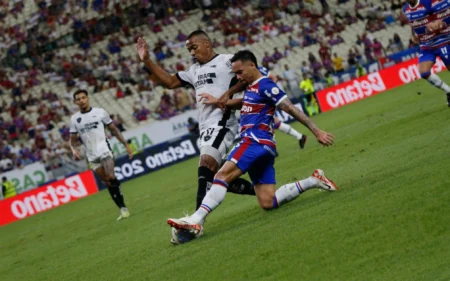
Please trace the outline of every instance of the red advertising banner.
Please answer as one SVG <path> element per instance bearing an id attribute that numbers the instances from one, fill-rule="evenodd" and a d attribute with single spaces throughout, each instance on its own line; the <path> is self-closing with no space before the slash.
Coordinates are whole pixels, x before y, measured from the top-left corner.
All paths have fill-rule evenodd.
<path id="1" fill-rule="evenodd" d="M 17 196 L 0 201 L 0 226 L 16 221 L 59 206 L 93 194 L 99 191 L 92 171 L 87 171 L 81 173 L 26 192 L 18 195 Z"/>
<path id="2" fill-rule="evenodd" d="M 420 79 L 420 75 L 418 69 L 418 59 L 416 58 L 381 70 L 341 84 L 319 91 L 317 95 L 322 112 L 328 111 L 366 98 L 405 84 L 412 82 L 417 79 Z M 433 73 L 437 73 L 446 69 L 442 61 L 438 59 L 432 70 Z"/>

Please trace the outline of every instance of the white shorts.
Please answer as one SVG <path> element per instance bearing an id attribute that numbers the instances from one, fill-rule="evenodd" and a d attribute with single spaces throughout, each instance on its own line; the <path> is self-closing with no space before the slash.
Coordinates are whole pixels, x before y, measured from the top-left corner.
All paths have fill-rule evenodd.
<path id="1" fill-rule="evenodd" d="M 228 151 L 232 145 L 238 130 L 239 125 L 237 123 L 231 126 L 225 127 L 211 127 L 205 130 L 200 133 L 200 155 L 209 155 L 213 157 L 217 162 L 220 166 Z"/>
<path id="2" fill-rule="evenodd" d="M 103 159 L 110 157 L 113 159 L 114 159 L 113 154 L 111 151 L 106 151 L 108 152 L 105 152 L 100 156 L 99 157 L 94 159 L 95 160 L 89 160 L 89 165 L 91 169 L 95 171 L 97 169 L 101 167 L 102 163 L 101 163 Z"/>

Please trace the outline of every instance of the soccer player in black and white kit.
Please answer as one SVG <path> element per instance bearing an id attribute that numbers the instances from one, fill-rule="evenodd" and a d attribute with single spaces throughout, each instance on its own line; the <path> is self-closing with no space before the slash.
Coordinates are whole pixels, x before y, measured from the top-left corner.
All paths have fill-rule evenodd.
<path id="1" fill-rule="evenodd" d="M 130 217 L 130 213 L 126 207 L 120 187 L 120 181 L 115 177 L 114 168 L 114 161 L 111 149 L 105 133 L 105 125 L 111 131 L 112 135 L 116 137 L 125 147 L 128 155 L 131 159 L 133 155 L 132 151 L 118 129 L 114 124 L 108 113 L 103 108 L 91 107 L 89 103 L 89 99 L 87 90 L 79 89 L 73 95 L 74 101 L 80 109 L 80 111 L 71 116 L 70 131 L 71 136 L 70 143 L 74 159 L 80 159 L 80 153 L 76 148 L 77 138 L 79 136 L 86 151 L 86 156 L 91 167 L 100 178 L 106 185 L 111 196 L 116 205 L 120 208 L 120 215 L 117 220 Z"/>
<path id="2" fill-rule="evenodd" d="M 218 98 L 231 90 L 236 93 L 236 89 L 244 90 L 246 85 L 238 82 L 231 70 L 231 62 L 232 54 L 216 54 L 212 48 L 212 44 L 208 35 L 202 29 L 190 33 L 186 42 L 186 47 L 196 62 L 184 71 L 180 71 L 175 75 L 171 75 L 151 60 L 149 56 L 149 47 L 143 38 L 138 38 L 136 45 L 139 56 L 151 73 L 156 76 L 165 87 L 171 89 L 187 85 L 191 86 L 195 89 L 197 102 L 199 107 L 200 149 L 201 154 L 198 171 L 198 185 L 196 209 L 199 208 L 207 190 L 211 185 L 215 175 L 233 142 L 239 126 L 233 111 L 224 111 L 215 105 L 208 105 L 201 103 L 200 93 L 208 93 Z M 255 195 L 252 184 L 244 179 L 238 179 L 229 185 L 228 191 L 235 193 Z"/>

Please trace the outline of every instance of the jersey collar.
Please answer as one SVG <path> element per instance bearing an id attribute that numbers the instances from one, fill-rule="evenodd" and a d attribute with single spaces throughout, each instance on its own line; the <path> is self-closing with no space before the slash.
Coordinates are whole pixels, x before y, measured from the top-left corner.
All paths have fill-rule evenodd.
<path id="1" fill-rule="evenodd" d="M 411 6 L 408 2 L 408 6 L 412 9 L 413 9 L 417 8 L 420 3 L 420 0 L 418 0 L 416 4 L 417 5 Z"/>
<path id="2" fill-rule="evenodd" d="M 266 77 L 264 76 L 261 77 L 253 82 L 251 85 L 248 86 L 251 87 L 255 85 L 261 80 Z"/>
<path id="3" fill-rule="evenodd" d="M 212 61 L 213 60 L 218 56 L 220 55 L 218 54 L 215 55 L 215 56 L 211 58 L 208 62 L 204 63 L 203 64 L 199 63 L 201 65 L 205 65 Z"/>
<path id="4" fill-rule="evenodd" d="M 81 112 L 81 109 L 80 112 L 82 114 L 86 114 L 92 111 L 93 107 L 92 108 L 91 106 L 89 110 L 85 112 Z"/>

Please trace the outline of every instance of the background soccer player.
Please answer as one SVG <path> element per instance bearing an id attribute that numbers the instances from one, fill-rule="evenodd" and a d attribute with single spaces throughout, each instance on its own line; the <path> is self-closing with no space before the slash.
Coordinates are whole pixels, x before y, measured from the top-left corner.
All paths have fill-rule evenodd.
<path id="1" fill-rule="evenodd" d="M 91 107 L 89 103 L 88 91 L 82 89 L 76 91 L 73 95 L 74 100 L 80 110 L 71 117 L 70 131 L 71 135 L 70 143 L 73 155 L 75 159 L 80 159 L 80 152 L 76 149 L 78 134 L 81 139 L 82 143 L 86 150 L 86 156 L 90 165 L 95 172 L 106 185 L 111 196 L 116 205 L 120 208 L 120 215 L 117 220 L 130 217 L 130 213 L 126 207 L 120 187 L 120 181 L 115 177 L 114 168 L 114 161 L 111 149 L 105 133 L 105 127 L 106 125 L 113 135 L 125 146 L 128 156 L 132 159 L 133 153 L 127 142 L 122 136 L 119 130 L 114 124 L 108 113 L 102 108 Z"/>
<path id="2" fill-rule="evenodd" d="M 404 15 L 408 20 L 411 25 L 413 40 L 420 43 L 419 64 L 419 72 L 422 78 L 427 80 L 429 83 L 445 92 L 447 96 L 447 103 L 450 108 L 450 87 L 439 78 L 436 74 L 432 74 L 431 70 L 436 61 L 436 57 L 440 57 L 447 68 L 450 70 L 450 50 L 449 46 L 450 40 L 450 1 L 420 0 L 408 0 L 402 10 Z"/>
<path id="3" fill-rule="evenodd" d="M 138 38 L 136 46 L 139 56 L 146 66 L 160 81 L 165 87 L 171 89 L 187 85 L 193 86 L 197 96 L 197 103 L 200 99 L 199 94 L 205 92 L 209 93 L 217 97 L 221 96 L 234 86 L 243 91 L 246 85 L 235 85 L 237 81 L 231 70 L 231 64 L 230 60 L 233 55 L 227 54 L 216 54 L 212 47 L 211 41 L 207 34 L 200 29 L 189 34 L 186 44 L 187 49 L 196 62 L 184 71 L 171 75 L 151 60 L 149 54 L 149 47 L 143 38 Z M 234 113 L 229 110 L 224 112 L 215 105 L 208 105 L 199 103 L 199 116 L 198 120 L 200 129 L 200 158 L 198 172 L 198 185 L 196 205 L 196 210 L 200 205 L 208 188 L 212 183 L 214 177 L 233 142 L 238 129 L 238 123 Z M 255 194 L 251 183 L 243 179 L 237 179 L 235 183 L 231 184 L 229 191 L 242 194 Z"/>
<path id="4" fill-rule="evenodd" d="M 231 59 L 232 69 L 238 79 L 247 82 L 248 86 L 242 99 L 229 100 L 226 105 L 236 108 L 241 108 L 241 135 L 242 141 L 234 147 L 225 164 L 216 175 L 211 189 L 205 197 L 200 208 L 191 216 L 183 219 L 169 219 L 168 224 L 176 228 L 189 230 L 196 234 L 201 235 L 205 218 L 210 213 L 224 200 L 229 183 L 243 174 L 248 172 L 254 185 L 259 204 L 263 209 L 268 210 L 274 209 L 294 199 L 303 192 L 312 188 L 319 188 L 331 191 L 337 190 L 337 186 L 333 182 L 326 178 L 322 170 L 315 170 L 312 176 L 297 182 L 287 184 L 275 190 L 275 179 L 274 160 L 276 152 L 276 145 L 273 139 L 273 131 L 274 113 L 276 107 L 288 113 L 308 128 L 322 145 L 327 146 L 332 145 L 334 141 L 333 135 L 321 130 L 301 111 L 293 105 L 282 90 L 271 80 L 261 74 L 258 70 L 256 58 L 250 51 L 240 51 Z M 201 96 L 208 99 L 207 103 L 216 103 L 218 99 L 206 94 Z"/>

